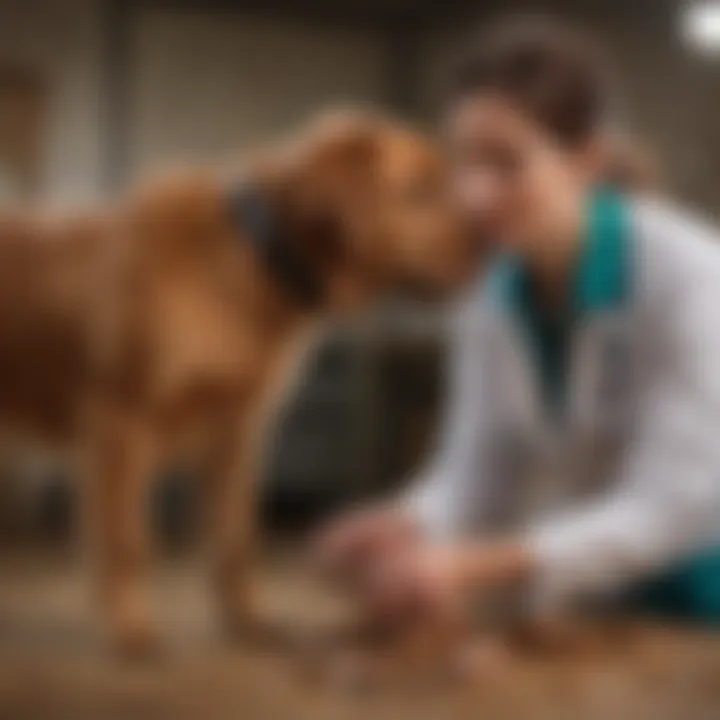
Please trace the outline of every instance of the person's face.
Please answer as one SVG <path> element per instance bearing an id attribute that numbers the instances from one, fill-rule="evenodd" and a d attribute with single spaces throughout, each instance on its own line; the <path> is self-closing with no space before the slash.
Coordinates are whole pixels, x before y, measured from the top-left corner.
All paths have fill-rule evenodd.
<path id="1" fill-rule="evenodd" d="M 565 148 L 537 123 L 500 97 L 480 94 L 460 101 L 451 109 L 447 124 L 448 140 L 454 164 L 454 187 L 457 199 L 479 238 L 493 247 L 501 247 L 524 254 L 533 252 L 540 243 L 550 242 L 562 233 L 582 212 L 585 194 L 594 175 L 590 146 L 574 149 Z"/>

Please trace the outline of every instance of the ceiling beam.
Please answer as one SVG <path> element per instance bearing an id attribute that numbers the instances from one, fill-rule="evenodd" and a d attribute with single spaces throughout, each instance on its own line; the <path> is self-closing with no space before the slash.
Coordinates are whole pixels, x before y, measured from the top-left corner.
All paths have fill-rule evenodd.
<path id="1" fill-rule="evenodd" d="M 404 23 L 415 25 L 435 22 L 452 17 L 455 12 L 471 5 L 476 9 L 483 3 L 464 0 L 449 0 L 439 3 L 434 0 L 384 0 L 339 2 L 330 0 L 141 0 L 142 7 L 194 11 L 231 11 L 260 13 L 277 17 L 293 17 L 314 22 L 355 23 L 374 26 L 396 25 Z"/>
<path id="2" fill-rule="evenodd" d="M 132 130 L 131 126 L 133 93 L 132 86 L 135 53 L 134 36 L 136 21 L 136 0 L 103 0 L 101 25 L 102 29 L 101 85 L 100 108 L 103 118 L 102 125 L 104 133 L 103 144 L 103 184 L 106 192 L 112 192 L 121 188 L 127 179 L 130 163 Z"/>

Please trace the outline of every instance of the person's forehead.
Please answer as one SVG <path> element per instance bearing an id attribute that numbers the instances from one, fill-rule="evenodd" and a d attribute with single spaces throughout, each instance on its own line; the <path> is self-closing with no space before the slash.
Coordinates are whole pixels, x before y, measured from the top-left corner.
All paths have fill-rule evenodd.
<path id="1" fill-rule="evenodd" d="M 534 121 L 510 100 L 499 94 L 483 93 L 462 99 L 455 104 L 446 121 L 446 132 L 453 138 L 471 138 L 481 136 L 526 139 L 537 139 L 541 136 L 540 129 Z"/>

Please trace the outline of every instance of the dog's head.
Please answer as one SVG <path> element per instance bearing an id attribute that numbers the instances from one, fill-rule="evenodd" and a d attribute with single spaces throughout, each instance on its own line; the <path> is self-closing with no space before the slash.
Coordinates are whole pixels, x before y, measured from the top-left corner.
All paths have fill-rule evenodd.
<path id="1" fill-rule="evenodd" d="M 266 179 L 269 194 L 274 198 L 288 239 L 317 273 L 330 305 L 347 308 L 408 284 L 432 291 L 450 291 L 462 285 L 476 267 L 476 254 L 451 199 L 447 169 L 439 151 L 423 136 L 391 122 L 365 116 L 336 114 L 319 119 L 280 150 L 269 164 Z"/>

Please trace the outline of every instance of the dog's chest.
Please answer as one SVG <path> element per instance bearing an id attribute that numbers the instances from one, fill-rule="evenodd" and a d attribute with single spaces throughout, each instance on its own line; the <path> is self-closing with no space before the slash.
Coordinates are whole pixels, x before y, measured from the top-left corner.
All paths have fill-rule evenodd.
<path id="1" fill-rule="evenodd" d="M 152 322 L 150 355 L 152 359 L 152 369 L 149 380 L 148 398 L 156 413 L 161 415 L 166 425 L 179 429 L 191 426 L 200 426 L 227 413 L 239 403 L 245 395 L 259 362 L 248 327 L 241 317 L 211 296 L 186 291 L 158 297 Z"/>
<path id="2" fill-rule="evenodd" d="M 241 413 L 258 405 L 277 404 L 278 400 L 269 401 L 268 396 L 282 396 L 289 379 L 297 367 L 312 334 L 295 323 L 273 332 L 259 324 L 250 312 L 239 312 L 207 295 L 185 293 L 162 299 L 156 321 L 155 369 L 151 387 L 152 402 L 168 431 L 186 445 L 204 445 L 220 427 L 236 420 Z"/>

